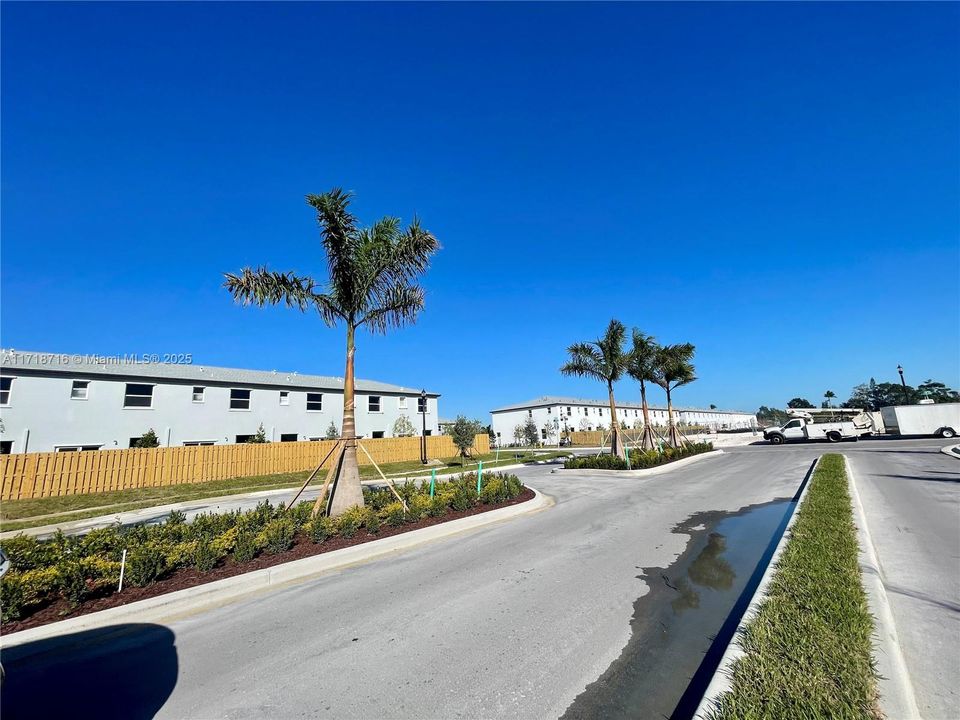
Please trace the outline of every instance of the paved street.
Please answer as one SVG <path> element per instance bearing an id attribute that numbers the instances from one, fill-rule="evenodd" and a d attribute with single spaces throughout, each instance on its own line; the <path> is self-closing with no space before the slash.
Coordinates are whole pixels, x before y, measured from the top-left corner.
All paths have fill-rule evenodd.
<path id="1" fill-rule="evenodd" d="M 679 524 L 711 511 L 733 512 L 794 495 L 812 459 L 824 451 L 848 451 L 857 467 L 878 467 L 891 475 L 906 474 L 936 443 L 884 440 L 829 446 L 746 447 L 647 479 L 593 478 L 552 473 L 547 465 L 520 470 L 527 482 L 557 499 L 555 508 L 340 572 L 294 587 L 161 626 L 123 628 L 119 639 L 105 633 L 83 638 L 82 649 L 51 643 L 49 652 L 18 662 L 16 649 L 6 655 L 5 717 L 25 717 L 26 700 L 71 708 L 71 715 L 149 717 L 178 718 L 314 717 L 349 718 L 556 718 L 570 710 L 574 700 L 616 663 L 636 632 L 656 633 L 658 628 L 633 622 L 638 598 L 651 592 L 640 568 L 667 568 L 687 549 L 689 534 L 670 532 Z M 956 541 L 934 566 L 950 580 L 939 586 L 912 585 L 956 615 Z M 87 709 L 71 704 L 69 685 L 118 688 L 102 705 Z M 70 679 L 58 694 L 35 693 L 51 677 Z M 683 670 L 672 681 L 684 683 L 691 673 Z M 956 652 L 957 638 L 942 640 Z M 938 484 L 956 494 L 957 484 Z"/>

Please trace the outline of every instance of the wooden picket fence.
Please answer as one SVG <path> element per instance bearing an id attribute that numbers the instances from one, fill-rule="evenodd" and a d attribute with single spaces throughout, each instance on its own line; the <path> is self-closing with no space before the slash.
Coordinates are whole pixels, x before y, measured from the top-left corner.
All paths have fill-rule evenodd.
<path id="1" fill-rule="evenodd" d="M 139 449 L 11 454 L 0 456 L 0 500 L 16 500 L 203 482 L 241 477 L 297 472 L 313 469 L 328 453 L 336 441 L 306 441 Z M 378 465 L 420 459 L 421 437 L 362 439 L 363 445 Z M 448 458 L 457 455 L 458 451 L 450 436 L 439 435 L 426 437 L 428 458 Z M 489 453 L 488 434 L 477 434 L 474 443 L 474 453 Z M 358 462 L 362 465 L 371 464 L 366 454 L 358 449 Z"/>

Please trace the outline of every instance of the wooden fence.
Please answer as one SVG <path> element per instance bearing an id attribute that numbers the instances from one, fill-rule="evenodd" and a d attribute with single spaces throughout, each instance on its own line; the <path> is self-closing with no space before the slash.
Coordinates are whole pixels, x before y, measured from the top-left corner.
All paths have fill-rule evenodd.
<path id="1" fill-rule="evenodd" d="M 15 500 L 193 483 L 242 477 L 298 472 L 313 469 L 329 452 L 336 441 L 309 441 L 117 450 L 12 454 L 0 456 L 0 500 Z M 421 437 L 362 439 L 362 444 L 379 465 L 420 459 Z M 450 436 L 427 436 L 427 453 L 429 458 L 447 458 L 457 455 L 458 451 Z M 474 451 L 480 453 L 489 453 L 489 437 L 486 433 L 475 436 Z M 358 462 L 362 465 L 371 464 L 366 454 L 358 449 Z"/>

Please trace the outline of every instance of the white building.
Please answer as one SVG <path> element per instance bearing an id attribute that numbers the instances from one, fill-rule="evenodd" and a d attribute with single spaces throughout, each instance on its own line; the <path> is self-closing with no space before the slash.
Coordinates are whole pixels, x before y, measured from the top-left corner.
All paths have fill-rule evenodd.
<path id="1" fill-rule="evenodd" d="M 342 431 L 343 378 L 265 371 L 233 369 L 160 362 L 137 362 L 115 357 L 84 356 L 0 350 L 0 453 L 11 453 L 129 448 L 145 431 L 154 430 L 162 446 L 229 444 L 244 442 L 263 426 L 268 441 L 301 441 L 323 439 L 331 422 Z M 358 437 L 392 437 L 394 421 L 405 414 L 420 435 L 423 421 L 420 390 L 366 380 L 356 380 L 356 426 Z M 426 434 L 437 434 L 438 394 L 426 393 Z"/>
<path id="2" fill-rule="evenodd" d="M 532 418 L 538 429 L 542 441 L 554 442 L 567 431 L 590 431 L 609 428 L 611 419 L 608 401 L 550 396 L 545 396 L 528 401 L 506 406 L 491 411 L 492 427 L 500 444 L 514 443 L 514 429 Z M 728 430 L 750 428 L 756 424 L 755 414 L 744 412 L 694 408 L 683 408 L 674 406 L 674 414 L 676 422 L 709 427 L 714 430 Z M 638 403 L 618 402 L 616 406 L 617 420 L 631 428 L 642 426 L 643 416 L 642 405 Z M 652 425 L 665 426 L 669 423 L 666 406 L 648 405 Z"/>

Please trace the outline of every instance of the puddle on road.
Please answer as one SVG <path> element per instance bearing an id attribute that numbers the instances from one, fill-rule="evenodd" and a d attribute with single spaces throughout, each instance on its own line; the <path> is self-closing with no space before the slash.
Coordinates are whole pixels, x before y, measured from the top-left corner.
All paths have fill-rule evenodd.
<path id="1" fill-rule="evenodd" d="M 650 586 L 650 591 L 635 602 L 630 638 L 620 657 L 578 696 L 563 715 L 564 720 L 595 718 L 690 718 L 713 671 L 704 660 L 718 633 L 731 616 L 741 597 L 752 577 L 760 574 L 778 540 L 793 502 L 785 499 L 746 508 L 736 513 L 710 512 L 691 517 L 672 531 L 692 535 L 683 554 L 668 568 L 643 567 L 641 578 Z M 710 655 L 714 665 L 719 659 L 716 647 Z"/>

